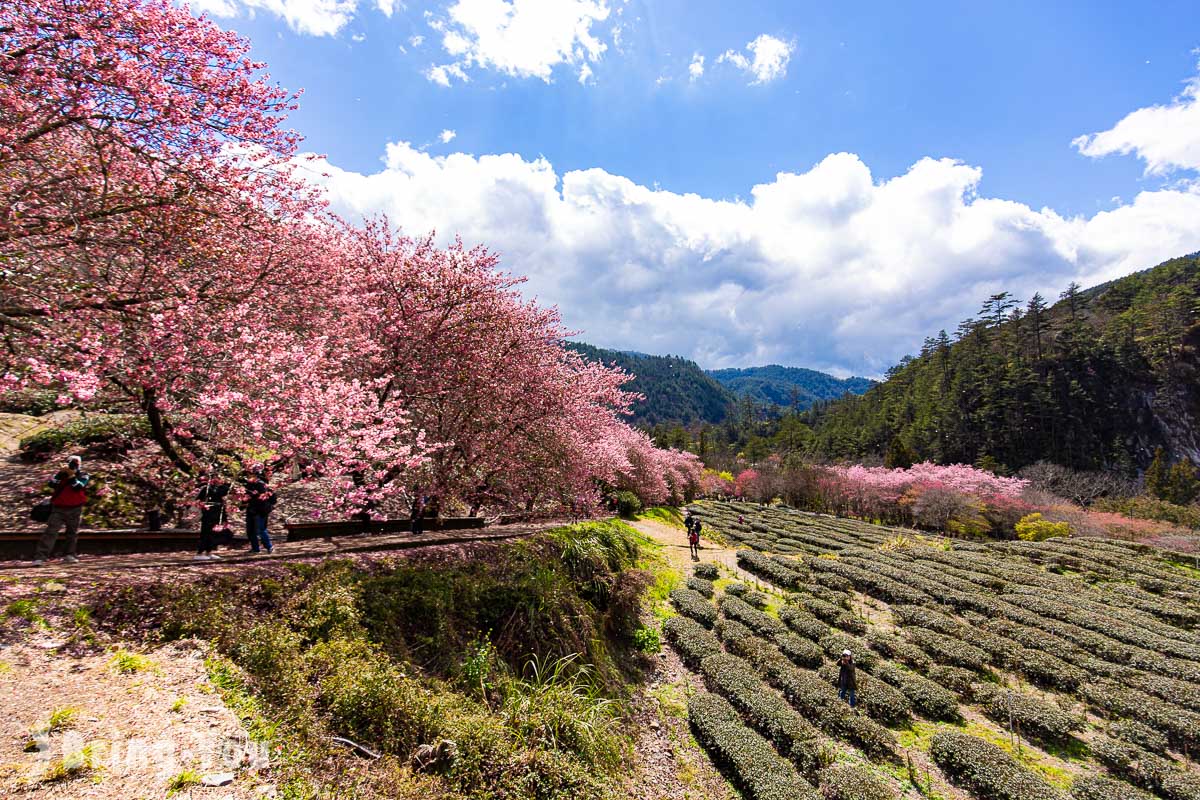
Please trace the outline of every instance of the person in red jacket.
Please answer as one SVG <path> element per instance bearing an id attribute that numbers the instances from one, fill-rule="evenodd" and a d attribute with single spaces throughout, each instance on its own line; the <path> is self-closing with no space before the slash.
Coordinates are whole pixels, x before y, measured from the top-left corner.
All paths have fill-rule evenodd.
<path id="1" fill-rule="evenodd" d="M 76 554 L 78 534 L 83 507 L 87 500 L 86 487 L 91 477 L 82 469 L 82 459 L 78 456 L 70 456 L 66 468 L 59 471 L 48 483 L 54 492 L 51 498 L 51 510 L 46 529 L 38 543 L 33 564 L 42 566 L 52 553 L 60 531 L 65 528 L 67 537 L 65 562 L 72 563 L 79 561 Z"/>

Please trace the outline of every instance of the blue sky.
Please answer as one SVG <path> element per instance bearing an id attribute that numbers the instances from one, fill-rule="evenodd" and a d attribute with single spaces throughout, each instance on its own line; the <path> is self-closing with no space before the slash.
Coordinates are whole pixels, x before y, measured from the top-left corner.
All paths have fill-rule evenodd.
<path id="1" fill-rule="evenodd" d="M 1200 10 L 1193 2 L 1121 3 L 841 3 L 576 0 L 203 0 L 191 6 L 247 36 L 276 81 L 305 93 L 291 123 L 306 135 L 305 149 L 327 156 L 325 183 L 336 208 L 351 215 L 384 212 L 415 235 L 431 228 L 500 250 L 506 267 L 530 277 L 528 293 L 559 306 L 567 323 L 595 344 L 691 356 L 710 367 L 775 362 L 876 375 L 927 336 L 971 313 L 991 290 L 1056 293 L 1070 281 L 1100 281 L 1200 247 L 1200 98 L 1196 97 Z"/>

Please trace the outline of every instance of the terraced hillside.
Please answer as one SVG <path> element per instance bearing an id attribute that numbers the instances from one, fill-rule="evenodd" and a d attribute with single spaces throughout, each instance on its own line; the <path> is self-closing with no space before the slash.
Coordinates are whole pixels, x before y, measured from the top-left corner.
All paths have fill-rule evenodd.
<path id="1" fill-rule="evenodd" d="M 710 690 L 693 698 L 688 713 L 696 736 L 751 800 L 822 797 L 837 800 L 887 800 L 891 798 L 975 798 L 987 800 L 1200 800 L 1200 572 L 1147 547 L 1118 541 L 1065 539 L 1042 542 L 965 542 L 787 510 L 741 504 L 701 503 L 691 507 L 708 529 L 739 545 L 738 564 L 763 580 L 757 588 L 705 566 L 671 597 L 680 614 L 664 623 L 667 637 Z M 836 699 L 836 657 L 845 648 L 856 654 L 860 715 Z"/>

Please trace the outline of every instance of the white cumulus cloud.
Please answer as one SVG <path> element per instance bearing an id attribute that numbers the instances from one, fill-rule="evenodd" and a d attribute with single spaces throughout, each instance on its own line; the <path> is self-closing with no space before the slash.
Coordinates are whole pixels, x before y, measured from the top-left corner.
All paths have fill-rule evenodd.
<path id="1" fill-rule="evenodd" d="M 1165 174 L 1175 170 L 1200 170 L 1200 74 L 1189 80 L 1182 94 L 1166 105 L 1155 105 L 1135 110 L 1116 123 L 1114 127 L 1105 131 L 1077 137 L 1072 143 L 1082 154 L 1092 157 L 1100 157 L 1116 153 L 1124 155 L 1134 153 L 1146 162 L 1146 171 L 1151 174 Z"/>
<path id="2" fill-rule="evenodd" d="M 608 47 L 592 31 L 592 26 L 608 18 L 610 11 L 604 0 L 455 0 L 446 11 L 446 17 L 433 16 L 430 26 L 442 36 L 442 48 L 455 60 L 425 73 L 431 80 L 448 86 L 449 78 L 464 76 L 466 69 L 475 68 L 495 71 L 515 77 L 534 77 L 550 83 L 555 66 L 565 64 L 577 66 L 582 82 L 592 73 L 590 63 L 598 60 Z"/>
<path id="3" fill-rule="evenodd" d="M 689 65 L 689 72 L 690 80 L 694 81 L 703 76 L 704 72 L 705 57 L 698 52 L 693 54 L 692 60 Z"/>
<path id="4" fill-rule="evenodd" d="M 1200 248 L 1200 186 L 1141 192 L 1130 202 L 1089 217 L 1064 217 L 1053 211 L 978 194 L 982 170 L 950 159 L 922 159 L 898 176 L 880 180 L 854 153 L 831 154 L 807 170 L 783 172 L 750 190 L 746 200 L 726 200 L 660 190 L 596 168 L 558 173 L 546 159 L 527 160 L 516 154 L 432 156 L 402 142 L 388 145 L 383 168 L 369 175 L 317 164 L 312 179 L 325 187 L 336 210 L 349 216 L 384 213 L 414 235 L 436 230 L 442 242 L 460 234 L 468 244 L 484 243 L 502 255 L 504 268 L 529 276 L 526 294 L 559 306 L 567 324 L 597 345 L 689 356 L 710 367 L 778 362 L 876 376 L 940 328 L 950 329 L 990 294 L 1007 289 L 1026 299 L 1036 290 L 1051 297 L 1073 280 L 1089 286 Z"/>
<path id="5" fill-rule="evenodd" d="M 235 17 L 242 13 L 266 12 L 284 19 L 290 28 L 298 33 L 320 36 L 337 34 L 354 16 L 357 10 L 357 0 L 191 0 L 190 7 L 194 12 L 205 12 L 218 17 Z M 386 0 L 378 0 L 380 10 L 386 4 L 390 7 Z"/>
<path id="6" fill-rule="evenodd" d="M 445 129 L 440 133 L 439 138 L 442 143 L 448 143 L 457 137 L 456 131 L 449 129 Z"/>
<path id="7" fill-rule="evenodd" d="M 794 46 L 793 44 L 768 34 L 761 34 L 745 46 L 749 54 L 742 52 L 729 50 L 717 57 L 717 63 L 729 63 L 755 77 L 751 84 L 765 84 L 785 76 Z"/>

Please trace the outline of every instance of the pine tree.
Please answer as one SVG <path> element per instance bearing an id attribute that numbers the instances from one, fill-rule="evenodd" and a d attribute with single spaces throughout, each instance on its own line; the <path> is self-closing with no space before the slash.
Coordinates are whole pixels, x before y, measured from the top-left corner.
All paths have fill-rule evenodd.
<path id="1" fill-rule="evenodd" d="M 916 457 L 904 442 L 899 435 L 894 435 L 890 441 L 884 457 L 884 466 L 891 469 L 900 468 L 907 469 L 915 463 Z"/>
<path id="2" fill-rule="evenodd" d="M 1144 476 L 1144 492 L 1159 499 L 1166 499 L 1169 491 L 1169 470 L 1164 450 L 1161 446 L 1156 449 L 1154 457 Z"/>
<path id="3" fill-rule="evenodd" d="M 1175 464 L 1170 470 L 1167 480 L 1166 499 L 1173 503 L 1180 505 L 1188 505 L 1200 495 L 1200 479 L 1197 475 L 1197 470 L 1190 460 L 1184 459 Z"/>

